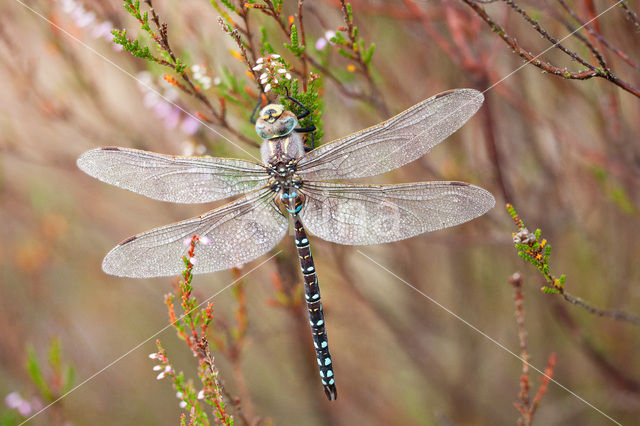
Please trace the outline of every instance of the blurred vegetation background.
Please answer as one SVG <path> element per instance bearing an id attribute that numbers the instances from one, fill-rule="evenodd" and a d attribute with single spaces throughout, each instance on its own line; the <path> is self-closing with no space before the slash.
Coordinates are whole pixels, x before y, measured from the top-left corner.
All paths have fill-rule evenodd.
<path id="1" fill-rule="evenodd" d="M 333 33 L 346 25 L 341 3 L 335 0 L 284 1 L 280 17 L 267 16 L 268 10 L 231 2 L 249 21 L 241 19 L 221 2 L 155 0 L 155 10 L 168 24 L 170 42 L 201 91 L 209 96 L 217 112 L 225 102 L 225 124 L 215 120 L 199 100 L 162 81 L 171 70 L 114 49 L 109 30 L 127 28 L 134 37 L 142 31 L 119 1 L 11 0 L 0 3 L 0 393 L 5 400 L 0 413 L 3 424 L 19 423 L 65 391 L 59 357 L 76 370 L 75 385 L 106 368 L 29 424 L 176 424 L 182 411 L 169 382 L 157 379 L 147 355 L 156 351 L 153 338 L 132 353 L 128 352 L 168 323 L 162 295 L 172 290 L 171 279 L 130 280 L 106 276 L 99 267 L 106 252 L 124 238 L 150 228 L 201 214 L 213 206 L 163 204 L 93 180 L 74 166 L 79 153 L 98 146 L 117 145 L 173 154 L 194 153 L 248 158 L 247 154 L 140 85 L 133 76 L 148 83 L 189 113 L 211 120 L 210 126 L 256 156 L 255 135 L 248 118 L 258 92 L 236 43 L 216 22 L 222 11 L 242 28 L 248 21 L 256 57 L 260 54 L 262 26 L 272 48 L 297 69 L 319 74 L 324 142 L 367 127 L 443 90 L 461 87 L 488 89 L 484 106 L 468 124 L 422 159 L 372 181 L 389 183 L 445 179 L 466 181 L 487 188 L 496 196 L 497 206 L 487 215 L 468 224 L 392 244 L 356 249 L 312 239 L 340 398 L 327 403 L 318 378 L 302 297 L 302 282 L 292 239 L 284 239 L 276 249 L 283 252 L 243 279 L 248 322 L 237 361 L 214 349 L 221 380 L 232 397 L 240 396 L 245 415 L 264 424 L 300 424 L 497 425 L 517 422 L 522 362 L 369 260 L 367 255 L 514 352 L 520 353 L 511 275 L 521 271 L 528 351 L 532 364 L 543 370 L 551 353 L 558 355 L 553 378 L 617 421 L 631 425 L 640 414 L 640 327 L 595 316 L 555 295 L 542 294 L 543 276 L 516 255 L 511 236 L 517 229 L 502 206 L 512 202 L 531 230 L 539 227 L 552 246 L 551 267 L 555 275 L 566 274 L 565 289 L 598 307 L 640 313 L 640 150 L 639 43 L 639 21 L 628 5 L 608 1 L 496 2 L 395 0 L 353 1 L 353 21 L 367 46 L 376 45 L 370 66 L 339 54 Z M 536 424 L 610 424 L 611 420 L 552 382 L 535 413 Z M 175 368 L 194 378 L 197 364 L 171 328 L 159 335 Z M 240 299 L 230 290 L 214 297 L 214 334 L 236 320 Z M 561 42 L 587 65 L 554 48 L 540 56 L 541 67 L 523 64 L 528 51 L 533 57 L 552 45 L 534 27 L 540 25 L 557 40 L 591 19 L 589 27 Z M 195 277 L 193 284 L 202 301 L 234 280 L 236 270 Z M 292 23 L 300 30 L 300 9 L 303 13 L 305 53 L 300 57 L 283 47 Z M 41 361 L 42 375 L 53 391 L 48 397 L 28 376 L 28 346 Z M 531 371 L 532 398 L 541 376 Z M 486 16 L 505 30 L 492 33 Z M 241 274 L 260 264 L 263 258 L 242 267 Z"/>

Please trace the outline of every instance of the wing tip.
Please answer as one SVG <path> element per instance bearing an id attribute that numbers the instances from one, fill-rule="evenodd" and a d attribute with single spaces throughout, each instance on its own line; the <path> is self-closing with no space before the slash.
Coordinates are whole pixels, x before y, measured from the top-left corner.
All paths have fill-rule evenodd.
<path id="1" fill-rule="evenodd" d="M 97 161 L 99 161 L 99 157 L 96 157 L 95 155 L 105 151 L 110 152 L 117 151 L 121 151 L 120 147 L 109 146 L 91 149 L 80 154 L 76 161 L 76 164 L 79 169 L 91 176 L 96 177 L 93 169 Z"/>
<path id="2" fill-rule="evenodd" d="M 483 93 L 475 89 L 469 88 L 460 88 L 456 89 L 452 89 L 444 91 L 433 96 L 434 100 L 440 98 L 454 94 L 464 94 L 470 97 L 478 98 L 476 99 L 483 101 L 484 97 Z"/>

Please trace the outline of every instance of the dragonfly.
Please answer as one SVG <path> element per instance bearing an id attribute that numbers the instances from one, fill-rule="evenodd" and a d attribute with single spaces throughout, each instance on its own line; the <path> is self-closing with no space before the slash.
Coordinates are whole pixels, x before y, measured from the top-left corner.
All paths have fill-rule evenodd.
<path id="1" fill-rule="evenodd" d="M 372 245 L 402 240 L 424 233 L 458 225 L 483 215 L 495 205 L 491 192 L 468 183 L 453 181 L 424 182 L 380 185 L 338 182 L 377 175 L 396 169 L 421 157 L 461 127 L 481 106 L 484 99 L 481 93 L 472 89 L 455 89 L 438 94 L 381 123 L 312 149 L 305 149 L 303 134 L 314 131 L 315 127 L 300 128 L 298 122 L 310 113 L 309 109 L 287 94 L 288 98 L 303 109 L 298 116 L 280 104 L 269 104 L 260 110 L 256 119 L 259 103 L 251 116 L 261 140 L 261 163 L 241 159 L 168 155 L 120 147 L 102 147 L 85 152 L 76 161 L 80 169 L 103 182 L 161 201 L 177 203 L 206 203 L 242 195 L 236 199 L 197 217 L 153 229 L 126 239 L 110 251 L 103 260 L 102 267 L 107 274 L 124 277 L 141 278 L 179 275 L 184 267 L 185 239 L 197 237 L 208 242 L 197 246 L 198 258 L 192 273 L 207 273 L 238 267 L 267 253 L 277 245 L 289 229 L 289 216 L 293 224 L 294 238 L 304 283 L 306 303 L 320 379 L 328 400 L 336 400 L 337 391 L 317 276 L 307 231 L 321 239 L 342 245 Z"/>

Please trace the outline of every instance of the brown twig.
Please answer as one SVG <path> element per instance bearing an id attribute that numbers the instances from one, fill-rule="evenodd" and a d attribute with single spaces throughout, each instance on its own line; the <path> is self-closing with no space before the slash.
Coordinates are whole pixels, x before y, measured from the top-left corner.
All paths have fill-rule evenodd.
<path id="1" fill-rule="evenodd" d="M 563 46 L 535 21 L 510 0 L 504 0 L 526 19 L 544 38 L 553 43 L 553 46 L 559 49 L 575 60 L 584 65 L 586 69 L 578 71 L 570 71 L 565 68 L 562 69 L 546 61 L 538 59 L 539 55 L 535 55 L 520 46 L 515 38 L 510 37 L 506 32 L 503 27 L 496 23 L 487 13 L 485 9 L 478 4 L 476 0 L 461 0 L 466 4 L 483 20 L 490 26 L 491 30 L 497 34 L 505 43 L 511 47 L 513 51 L 528 62 L 544 71 L 567 79 L 584 80 L 599 77 L 607 80 L 626 91 L 640 98 L 640 89 L 619 78 L 608 69 L 597 68 L 593 66 L 573 52 Z"/>
<path id="2" fill-rule="evenodd" d="M 153 6 L 152 0 L 143 0 L 149 8 L 151 19 L 157 31 L 158 32 L 150 32 L 154 40 L 158 45 L 171 59 L 171 61 L 166 61 L 162 60 L 161 64 L 167 66 L 175 71 L 181 78 L 185 84 L 175 84 L 186 93 L 193 96 L 205 106 L 208 112 L 213 118 L 205 121 L 221 126 L 235 137 L 250 146 L 259 147 L 259 144 L 255 141 L 229 125 L 226 119 L 226 112 L 222 104 L 219 111 L 215 108 L 208 97 L 204 94 L 200 88 L 195 85 L 186 71 L 178 69 L 177 65 L 179 60 L 169 42 L 168 29 L 166 22 L 161 21 Z"/>
<path id="3" fill-rule="evenodd" d="M 619 2 L 621 7 L 624 9 L 625 14 L 630 21 L 632 22 L 635 27 L 637 31 L 640 31 L 640 20 L 636 12 L 631 9 L 628 5 L 626 0 L 620 0 Z"/>
<path id="4" fill-rule="evenodd" d="M 557 0 L 562 7 L 577 21 L 580 26 L 584 28 L 595 38 L 601 43 L 616 54 L 624 61 L 632 67 L 640 71 L 640 65 L 634 62 L 627 54 L 623 52 L 618 48 L 610 42 L 590 25 L 580 18 L 574 10 L 563 0 Z M 575 33 L 573 34 L 577 36 L 579 34 Z M 571 30 L 572 34 L 575 31 Z"/>
<path id="5" fill-rule="evenodd" d="M 613 360 L 608 359 L 604 353 L 593 343 L 576 322 L 567 308 L 564 304 L 558 302 L 553 305 L 553 313 L 558 322 L 566 329 L 571 337 L 587 357 L 591 361 L 598 372 L 616 389 L 638 395 L 640 394 L 640 381 L 630 377 L 629 371 L 617 362 Z"/>
<path id="6" fill-rule="evenodd" d="M 540 386 L 533 400 L 530 399 L 530 378 L 529 373 L 530 359 L 527 348 L 527 334 L 525 326 L 525 314 L 523 302 L 524 298 L 522 290 L 522 277 L 520 273 L 516 272 L 508 280 L 514 289 L 514 295 L 515 313 L 518 329 L 518 333 L 522 362 L 522 373 L 520 379 L 520 391 L 518 395 L 520 402 L 514 403 L 521 416 L 517 421 L 518 425 L 527 426 L 531 426 L 534 415 L 544 394 L 546 393 L 548 384 L 553 375 L 553 369 L 557 359 L 556 354 L 552 353 L 549 357 L 547 366 L 541 380 Z"/>

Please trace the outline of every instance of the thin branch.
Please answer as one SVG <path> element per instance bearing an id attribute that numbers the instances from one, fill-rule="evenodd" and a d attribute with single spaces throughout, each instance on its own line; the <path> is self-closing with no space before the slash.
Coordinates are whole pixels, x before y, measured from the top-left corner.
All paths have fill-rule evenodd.
<path id="1" fill-rule="evenodd" d="M 564 9 L 584 28 L 595 38 L 605 46 L 612 51 L 628 64 L 634 68 L 640 70 L 640 65 L 634 62 L 629 56 L 614 45 L 587 23 L 579 17 L 575 11 L 563 0 L 557 0 Z M 574 35 L 578 35 L 576 32 Z"/>
<path id="2" fill-rule="evenodd" d="M 621 7 L 624 9 L 625 14 L 627 17 L 627 19 L 631 21 L 635 27 L 637 31 L 640 31 L 640 20 L 636 12 L 631 9 L 628 5 L 626 0 L 620 0 L 619 2 Z"/>
<path id="3" fill-rule="evenodd" d="M 640 89 L 619 78 L 608 69 L 603 69 L 594 67 L 572 52 L 555 42 L 553 46 L 558 48 L 575 60 L 587 67 L 587 69 L 576 71 L 570 71 L 565 68 L 561 69 L 546 61 L 538 59 L 539 55 L 535 55 L 520 46 L 516 40 L 508 35 L 502 26 L 495 22 L 487 13 L 485 9 L 478 4 L 476 0 L 461 0 L 466 4 L 484 21 L 490 26 L 491 30 L 497 34 L 517 54 L 528 62 L 544 71 L 567 79 L 586 80 L 595 77 L 603 78 L 635 96 L 640 98 Z M 544 34 L 538 28 L 547 34 L 534 20 L 529 17 L 530 23 L 539 33 Z M 556 40 L 548 35 L 547 40 Z M 504 0 L 508 3 L 515 4 L 510 0 Z"/>
<path id="4" fill-rule="evenodd" d="M 548 384 L 553 375 L 553 371 L 557 358 L 554 352 L 550 354 L 544 374 L 541 378 L 541 384 L 533 400 L 530 399 L 530 378 L 529 373 L 530 359 L 527 348 L 527 332 L 525 326 L 524 296 L 522 291 L 523 281 L 520 273 L 516 271 L 508 280 L 514 289 L 514 295 L 515 313 L 518 329 L 518 333 L 522 362 L 522 374 L 520 380 L 520 391 L 518 396 L 521 402 L 513 404 L 522 416 L 517 420 L 517 425 L 528 426 L 532 424 L 533 418 L 542 398 L 546 392 Z"/>
<path id="5" fill-rule="evenodd" d="M 550 261 L 551 247 L 547 240 L 541 237 L 541 230 L 537 229 L 534 233 L 530 232 L 511 204 L 507 204 L 505 207 L 514 222 L 518 228 L 519 232 L 513 234 L 513 240 L 519 256 L 536 267 L 543 276 L 546 282 L 542 289 L 542 291 L 548 294 L 561 294 L 566 301 L 581 307 L 594 315 L 602 317 L 606 317 L 640 326 L 640 316 L 616 309 L 600 309 L 581 299 L 565 291 L 564 285 L 566 277 L 562 275 L 558 278 L 551 274 L 549 263 Z"/>

